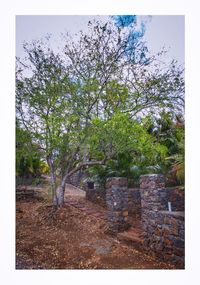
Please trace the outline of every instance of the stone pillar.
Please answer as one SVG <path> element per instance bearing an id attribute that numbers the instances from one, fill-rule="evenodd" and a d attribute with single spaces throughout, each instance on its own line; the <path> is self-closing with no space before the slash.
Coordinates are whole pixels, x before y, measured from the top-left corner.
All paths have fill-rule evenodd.
<path id="1" fill-rule="evenodd" d="M 117 234 L 118 232 L 126 230 L 129 226 L 128 221 L 128 199 L 127 182 L 127 178 L 121 177 L 111 177 L 113 178 L 108 178 L 106 184 L 106 199 L 107 209 L 108 211 L 107 216 L 109 228 L 109 232 L 114 233 L 112 234 Z"/>
<path id="2" fill-rule="evenodd" d="M 141 217 L 143 230 L 145 231 L 145 237 L 144 235 L 145 240 L 144 245 L 145 248 L 148 248 L 151 237 L 153 233 L 151 231 L 151 226 L 157 223 L 156 218 L 158 211 L 163 210 L 164 210 L 162 203 L 162 199 L 158 191 L 162 191 L 165 187 L 165 179 L 163 175 L 159 174 L 148 174 L 146 175 L 141 175 L 140 177 L 140 181 L 141 203 Z"/>
<path id="3" fill-rule="evenodd" d="M 159 193 L 159 191 L 163 190 L 165 187 L 165 179 L 163 175 L 161 174 L 148 174 L 146 175 L 141 175 L 140 178 L 140 185 L 141 199 L 141 203 L 142 211 L 147 210 L 151 211 L 155 211 L 166 210 L 164 209 L 162 201 L 162 197 Z"/>

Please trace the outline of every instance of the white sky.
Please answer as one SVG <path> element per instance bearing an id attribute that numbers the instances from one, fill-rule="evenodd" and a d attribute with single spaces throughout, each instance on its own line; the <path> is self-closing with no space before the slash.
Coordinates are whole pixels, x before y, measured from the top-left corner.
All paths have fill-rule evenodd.
<path id="1" fill-rule="evenodd" d="M 145 37 L 147 41 L 149 49 L 150 49 L 154 52 L 158 52 L 164 45 L 168 51 L 168 59 L 177 59 L 180 64 L 184 63 L 185 59 L 185 49 L 184 44 L 185 46 L 184 16 L 152 16 L 151 21 L 147 23 L 146 32 Z"/>
<path id="2" fill-rule="evenodd" d="M 52 45 L 59 46 L 61 33 L 67 31 L 71 34 L 75 34 L 81 30 L 87 29 L 87 25 L 88 21 L 94 18 L 101 20 L 105 22 L 110 18 L 107 16 L 87 16 L 85 15 L 81 16 L 77 16 L 70 15 L 66 16 L 16 16 L 16 55 L 23 58 L 23 50 L 22 46 L 24 41 L 28 41 L 29 42 L 34 39 L 44 37 L 48 33 L 52 35 Z M 169 51 L 168 55 L 169 59 L 174 59 L 178 60 L 181 65 L 184 61 L 184 16 L 173 16 L 153 16 L 147 18 L 145 38 L 147 42 L 148 48 L 154 52 L 158 52 L 164 45 Z M 143 15 L 140 19 L 146 19 Z"/>

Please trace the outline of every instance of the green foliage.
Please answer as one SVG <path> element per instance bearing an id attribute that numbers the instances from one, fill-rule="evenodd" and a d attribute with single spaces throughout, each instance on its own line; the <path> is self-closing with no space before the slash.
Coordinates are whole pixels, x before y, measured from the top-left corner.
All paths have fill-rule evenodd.
<path id="1" fill-rule="evenodd" d="M 38 149 L 38 145 L 37 145 L 33 143 L 30 135 L 29 132 L 22 129 L 17 126 L 16 131 L 16 175 L 22 177 L 31 177 L 35 176 L 40 175 L 40 164 L 41 154 Z"/>
<path id="2" fill-rule="evenodd" d="M 131 119 L 127 114 L 119 113 L 115 113 L 111 119 L 103 120 L 96 118 L 93 120 L 90 128 L 90 136 L 87 141 L 91 154 L 93 159 L 102 159 L 107 154 L 108 161 L 105 166 L 95 166 L 92 171 L 95 176 L 99 172 L 99 179 L 101 180 L 111 176 L 123 176 L 137 178 L 143 173 L 156 172 L 160 169 L 158 165 L 164 163 L 167 153 L 167 148 L 156 141 L 156 139 L 145 130 L 142 125 L 135 120 Z"/>
<path id="3" fill-rule="evenodd" d="M 41 174 L 49 174 L 50 173 L 48 164 L 44 161 L 40 160 L 39 170 Z"/>
<path id="4" fill-rule="evenodd" d="M 184 151 L 185 147 L 184 142 L 184 122 L 182 116 L 177 116 L 174 119 L 172 114 L 168 112 L 161 112 L 159 117 L 156 118 L 156 119 L 151 116 L 149 116 L 143 119 L 143 123 L 148 132 L 152 134 L 160 144 L 164 145 L 167 149 L 168 154 L 164 163 L 163 167 L 164 173 L 170 176 L 174 176 L 178 183 L 183 184 L 184 182 Z"/>
<path id="5" fill-rule="evenodd" d="M 185 176 L 185 156 L 184 149 L 185 151 L 184 143 L 184 139 L 182 136 L 181 140 L 178 145 L 179 148 L 177 153 L 173 155 L 166 158 L 167 160 L 171 162 L 170 167 L 171 165 L 171 171 L 173 175 L 174 173 L 179 183 L 182 185 L 184 184 Z"/>

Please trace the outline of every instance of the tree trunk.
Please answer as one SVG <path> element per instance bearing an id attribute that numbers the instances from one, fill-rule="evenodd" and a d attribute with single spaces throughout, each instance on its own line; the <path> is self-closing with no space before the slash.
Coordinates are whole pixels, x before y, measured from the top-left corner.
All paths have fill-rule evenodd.
<path id="1" fill-rule="evenodd" d="M 56 190 L 56 194 L 55 196 L 57 200 L 56 199 L 56 204 L 54 201 L 54 205 L 56 205 L 60 207 L 62 207 L 64 203 L 65 185 L 68 178 L 73 174 L 79 170 L 87 166 L 101 165 L 105 163 L 105 160 L 101 161 L 91 161 L 85 162 L 75 167 L 74 169 L 67 173 L 65 175 L 62 179 L 60 186 L 58 186 Z"/>
<path id="2" fill-rule="evenodd" d="M 65 181 L 62 180 L 61 184 L 57 187 L 56 191 L 56 195 L 57 199 L 55 202 L 57 202 L 53 204 L 55 205 L 56 204 L 57 206 L 62 207 L 64 203 L 65 186 Z"/>
<path id="3" fill-rule="evenodd" d="M 58 202 L 56 190 L 56 178 L 53 162 L 50 156 L 47 157 L 47 162 L 50 170 L 51 180 L 52 196 L 53 205 L 56 205 L 57 207 L 58 203 Z"/>

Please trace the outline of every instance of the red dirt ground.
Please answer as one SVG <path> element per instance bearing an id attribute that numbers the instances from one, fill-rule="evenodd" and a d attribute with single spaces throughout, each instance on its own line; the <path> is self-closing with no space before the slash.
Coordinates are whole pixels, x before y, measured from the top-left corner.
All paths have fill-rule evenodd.
<path id="1" fill-rule="evenodd" d="M 24 199 L 18 198 L 16 204 L 16 268 L 19 269 L 174 269 L 171 265 L 155 260 L 144 253 L 136 250 L 124 244 L 115 238 L 105 233 L 107 228 L 106 220 L 102 218 L 104 209 L 85 200 L 85 196 L 84 192 L 72 187 L 66 187 L 66 200 L 84 202 L 84 208 L 88 208 L 93 209 L 94 214 L 89 214 L 87 210 L 81 210 L 71 205 L 67 204 L 62 208 L 57 210 L 52 207 L 47 198 L 47 191 L 48 185 L 44 185 L 40 188 L 30 187 L 35 191 L 36 195 Z"/>

